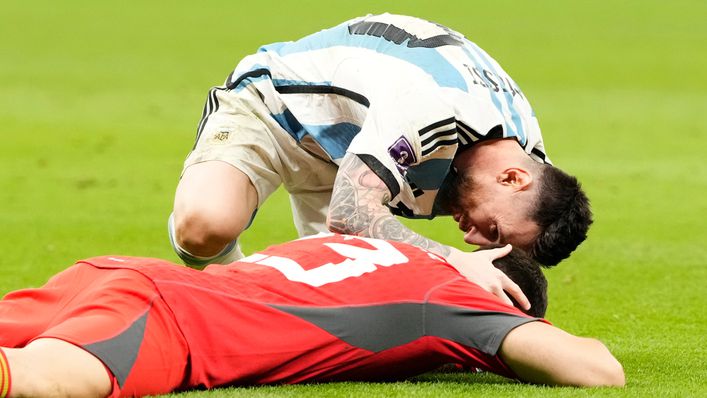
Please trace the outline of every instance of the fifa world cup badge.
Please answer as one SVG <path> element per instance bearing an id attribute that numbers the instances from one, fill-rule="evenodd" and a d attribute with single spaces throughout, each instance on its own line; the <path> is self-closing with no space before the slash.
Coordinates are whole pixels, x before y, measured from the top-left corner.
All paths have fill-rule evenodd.
<path id="1" fill-rule="evenodd" d="M 416 163 L 417 160 L 411 144 L 405 136 L 400 136 L 388 149 L 389 154 L 396 163 L 396 166 L 403 175 L 410 165 Z"/>

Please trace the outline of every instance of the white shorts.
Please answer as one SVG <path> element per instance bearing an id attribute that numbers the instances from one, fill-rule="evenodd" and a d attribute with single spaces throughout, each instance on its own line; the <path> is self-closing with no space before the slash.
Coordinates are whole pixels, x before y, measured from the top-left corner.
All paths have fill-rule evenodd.
<path id="1" fill-rule="evenodd" d="M 290 195 L 294 222 L 300 236 L 326 231 L 326 217 L 337 168 L 333 162 L 305 148 L 307 143 L 299 143 L 278 124 L 262 102 L 257 92 L 249 88 L 236 92 L 221 86 L 210 90 L 194 148 L 185 161 L 183 170 L 196 163 L 217 160 L 227 162 L 247 175 L 257 191 L 259 207 L 282 183 Z"/>

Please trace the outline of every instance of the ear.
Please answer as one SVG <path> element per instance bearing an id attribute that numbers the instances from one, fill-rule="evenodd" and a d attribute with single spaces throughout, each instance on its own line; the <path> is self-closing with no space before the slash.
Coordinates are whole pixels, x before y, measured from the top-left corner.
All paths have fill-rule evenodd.
<path id="1" fill-rule="evenodd" d="M 526 190 L 529 189 L 533 180 L 533 177 L 527 169 L 516 167 L 518 168 L 509 168 L 497 175 L 496 181 L 501 184 L 505 186 L 512 187 L 516 191 Z"/>

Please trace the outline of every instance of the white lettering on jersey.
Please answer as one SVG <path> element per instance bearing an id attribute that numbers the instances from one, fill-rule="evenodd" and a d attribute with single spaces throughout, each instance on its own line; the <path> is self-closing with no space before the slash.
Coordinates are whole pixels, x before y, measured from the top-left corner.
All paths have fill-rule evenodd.
<path id="1" fill-rule="evenodd" d="M 347 257 L 344 261 L 335 264 L 330 262 L 315 268 L 306 270 L 298 263 L 290 258 L 260 254 L 254 254 L 239 261 L 268 266 L 277 269 L 289 280 L 308 284 L 316 287 L 373 272 L 379 267 L 386 267 L 409 262 L 408 258 L 391 244 L 385 241 L 360 237 L 351 237 L 351 239 L 361 239 L 375 248 L 369 249 L 343 243 L 327 243 L 323 244 L 342 256 Z"/>

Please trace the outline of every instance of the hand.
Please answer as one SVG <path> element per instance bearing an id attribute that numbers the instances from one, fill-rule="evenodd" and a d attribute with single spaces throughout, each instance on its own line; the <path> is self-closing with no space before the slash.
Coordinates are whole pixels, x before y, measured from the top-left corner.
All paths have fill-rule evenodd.
<path id="1" fill-rule="evenodd" d="M 527 310 L 530 308 L 530 303 L 518 285 L 509 278 L 492 264 L 493 260 L 500 258 L 508 254 L 512 249 L 511 244 L 498 248 L 473 252 L 469 253 L 454 249 L 447 257 L 447 261 L 461 273 L 465 278 L 497 296 L 506 303 L 513 306 L 513 303 L 506 292 L 512 296 L 521 308 Z"/>

